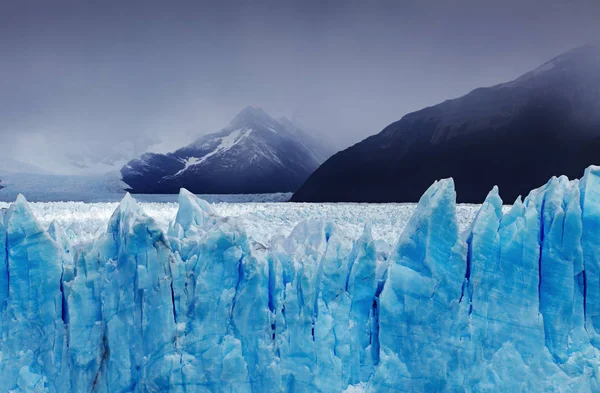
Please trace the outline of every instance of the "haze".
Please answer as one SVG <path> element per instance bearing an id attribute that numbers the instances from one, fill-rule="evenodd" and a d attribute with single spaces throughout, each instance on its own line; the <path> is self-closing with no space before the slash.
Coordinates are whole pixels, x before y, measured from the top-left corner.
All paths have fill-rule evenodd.
<path id="1" fill-rule="evenodd" d="M 137 2 L 25 1 L 4 1 L 0 6 L 0 155 L 33 164 L 58 173 L 70 173 L 87 170 L 71 166 L 75 152 L 102 157 L 128 144 L 127 154 L 135 155 L 147 150 L 168 152 L 206 133 L 220 130 L 246 105 L 261 107 L 274 116 L 289 116 L 330 140 L 341 149 L 377 132 L 406 113 L 464 94 L 475 88 L 508 81 L 567 50 L 600 38 L 600 2 L 594 0 L 496 1 L 260 1 L 228 1 L 142 1 Z"/>

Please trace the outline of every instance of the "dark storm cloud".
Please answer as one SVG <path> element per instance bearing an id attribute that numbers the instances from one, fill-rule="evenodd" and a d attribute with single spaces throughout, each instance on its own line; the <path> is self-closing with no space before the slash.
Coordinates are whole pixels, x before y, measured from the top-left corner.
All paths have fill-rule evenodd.
<path id="1" fill-rule="evenodd" d="M 466 93 L 473 88 L 509 80 L 570 48 L 600 38 L 600 2 L 579 0 L 443 1 L 263 1 L 142 1 L 105 2 L 11 0 L 0 2 L 0 151 L 38 164 L 47 163 L 68 150 L 115 145 L 117 141 L 138 139 L 142 135 L 166 141 L 156 149 L 174 147 L 199 135 L 220 129 L 245 105 L 261 106 L 274 116 L 293 116 L 310 128 L 317 129 L 343 147 L 376 132 L 408 112 Z"/>

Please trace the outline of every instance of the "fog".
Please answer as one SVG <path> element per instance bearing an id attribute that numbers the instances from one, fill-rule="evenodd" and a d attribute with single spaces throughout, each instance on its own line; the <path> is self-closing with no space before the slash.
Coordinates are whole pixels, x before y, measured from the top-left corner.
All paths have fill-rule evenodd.
<path id="1" fill-rule="evenodd" d="M 173 150 L 203 134 L 220 130 L 246 105 L 261 107 L 273 116 L 287 116 L 331 140 L 338 149 L 352 145 L 412 111 L 464 94 L 475 88 L 508 81 L 571 48 L 600 38 L 600 2 L 588 0 L 428 1 L 220 1 L 131 1 L 127 2 L 35 1 L 2 1 L 0 15 L 0 155 L 60 173 L 74 173 L 93 169 L 73 167 L 78 160 L 121 159 L 122 154 L 133 156 L 148 150 L 163 152 Z"/>

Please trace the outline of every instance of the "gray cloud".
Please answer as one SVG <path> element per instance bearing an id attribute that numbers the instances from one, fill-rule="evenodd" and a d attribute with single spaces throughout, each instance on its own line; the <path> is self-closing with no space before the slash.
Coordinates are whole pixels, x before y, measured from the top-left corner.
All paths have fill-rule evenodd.
<path id="1" fill-rule="evenodd" d="M 115 145 L 119 141 L 133 141 L 144 135 L 165 141 L 154 149 L 172 149 L 202 134 L 218 130 L 246 105 L 260 106 L 275 116 L 286 115 L 324 133 L 342 148 L 376 132 L 407 113 L 465 93 L 474 88 L 510 80 L 564 51 L 600 37 L 600 2 L 594 0 L 496 1 L 439 0 L 411 1 L 280 1 L 260 0 L 252 2 L 160 1 L 98 2 L 25 0 L 1 3 L 0 14 L 0 154 L 61 170 L 65 170 L 59 159 L 69 151 Z"/>

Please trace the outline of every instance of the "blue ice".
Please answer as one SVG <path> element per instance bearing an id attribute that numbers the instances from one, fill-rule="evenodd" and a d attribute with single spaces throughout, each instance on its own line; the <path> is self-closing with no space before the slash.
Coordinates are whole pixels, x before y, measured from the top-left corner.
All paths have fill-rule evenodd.
<path id="1" fill-rule="evenodd" d="M 298 224 L 289 236 L 274 236 L 268 246 L 256 248 L 236 218 L 218 216 L 209 204 L 183 189 L 179 196 L 179 211 L 166 232 L 127 194 L 111 217 L 105 233 L 92 242 L 74 247 L 58 224 L 43 228 L 21 195 L 0 218 L 0 392 L 149 392 L 214 393 L 301 392 L 600 392 L 600 167 L 589 167 L 580 181 L 558 177 L 514 202 L 506 214 L 497 188 L 492 189 L 469 228 L 461 234 L 457 220 L 455 187 L 451 179 L 437 181 L 424 193 L 411 219 L 390 252 L 383 252 L 368 223 L 359 239 L 350 239 L 332 223 L 309 219 Z"/>

